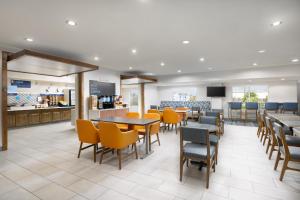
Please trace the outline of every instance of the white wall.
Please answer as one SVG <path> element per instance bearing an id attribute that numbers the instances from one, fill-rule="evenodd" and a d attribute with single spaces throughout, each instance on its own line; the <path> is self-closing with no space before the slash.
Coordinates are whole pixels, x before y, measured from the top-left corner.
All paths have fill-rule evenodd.
<path id="1" fill-rule="evenodd" d="M 160 100 L 158 92 L 157 86 L 152 84 L 145 84 L 145 88 L 143 89 L 145 89 L 144 93 L 145 97 L 145 113 L 149 108 L 150 110 L 150 105 L 158 105 L 160 104 Z"/>
<path id="2" fill-rule="evenodd" d="M 297 82 L 295 81 L 293 82 L 285 82 L 274 84 L 270 84 L 269 87 L 269 97 L 268 101 L 273 102 L 297 102 Z"/>
<path id="3" fill-rule="evenodd" d="M 84 114 L 84 118 L 87 119 L 88 117 L 88 106 L 89 88 L 89 80 L 94 80 L 104 82 L 108 82 L 115 83 L 116 85 L 116 95 L 119 95 L 120 93 L 120 72 L 115 71 L 107 69 L 101 68 L 99 70 L 95 71 L 88 72 L 84 73 Z"/>

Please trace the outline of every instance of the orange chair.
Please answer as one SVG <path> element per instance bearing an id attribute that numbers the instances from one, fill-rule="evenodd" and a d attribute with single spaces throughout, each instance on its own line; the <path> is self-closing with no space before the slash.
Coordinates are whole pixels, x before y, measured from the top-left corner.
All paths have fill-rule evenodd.
<path id="1" fill-rule="evenodd" d="M 126 118 L 140 118 L 140 116 L 138 112 L 127 112 L 126 114 Z M 129 128 L 127 124 L 117 124 L 117 126 L 120 130 L 125 131 L 127 131 Z"/>
<path id="2" fill-rule="evenodd" d="M 160 121 L 154 123 L 149 126 L 149 147 L 151 152 L 151 144 L 158 142 L 159 146 L 160 146 L 159 132 L 160 128 Z M 146 113 L 148 114 L 144 114 L 143 118 L 146 119 L 155 119 L 160 120 L 160 114 L 154 113 Z M 139 135 L 143 135 L 144 141 L 145 139 L 146 133 L 145 128 L 140 128 L 142 129 L 137 129 Z M 151 135 L 156 135 L 158 139 L 153 142 L 151 142 Z"/>
<path id="3" fill-rule="evenodd" d="M 99 130 L 99 137 L 101 141 L 102 146 L 106 148 L 115 149 L 117 150 L 117 152 L 119 163 L 119 169 L 121 169 L 121 150 L 128 147 L 129 145 L 133 145 L 134 149 L 134 150 L 135 151 L 130 154 L 131 156 L 134 152 L 137 160 L 138 159 L 138 155 L 137 151 L 136 142 L 138 138 L 138 134 L 136 130 L 133 130 L 125 132 L 121 132 L 120 130 L 115 123 L 104 122 L 100 122 L 99 125 L 100 129 Z M 100 160 L 100 164 L 101 164 L 103 159 L 103 155 L 108 152 L 102 151 L 101 154 Z"/>
<path id="4" fill-rule="evenodd" d="M 78 159 L 80 157 L 81 151 L 82 150 L 86 149 L 93 146 L 94 148 L 94 162 L 96 162 L 96 155 L 98 147 L 98 142 L 99 144 L 100 140 L 98 136 L 98 130 L 91 121 L 88 120 L 78 119 L 76 122 L 78 138 L 79 138 L 80 144 L 78 155 Z M 86 143 L 91 144 L 82 148 L 83 143 Z"/>
<path id="5" fill-rule="evenodd" d="M 176 133 L 177 135 L 177 126 L 179 122 L 180 124 L 182 120 L 181 118 L 174 110 L 168 109 L 163 111 L 163 118 L 164 128 L 164 132 L 166 129 L 166 125 L 168 125 L 168 130 L 171 123 L 172 127 L 174 126 L 172 125 L 175 125 Z"/>
<path id="6" fill-rule="evenodd" d="M 188 115 L 186 112 L 185 114 L 183 113 L 181 114 L 180 114 L 182 119 L 184 122 L 184 124 L 187 124 L 188 119 Z M 190 109 L 187 107 L 177 107 L 176 110 L 187 111 Z"/>
<path id="7" fill-rule="evenodd" d="M 146 112 L 149 113 L 156 113 L 160 115 L 160 121 L 164 120 L 163 119 L 163 113 L 158 110 L 154 109 L 150 109 Z"/>

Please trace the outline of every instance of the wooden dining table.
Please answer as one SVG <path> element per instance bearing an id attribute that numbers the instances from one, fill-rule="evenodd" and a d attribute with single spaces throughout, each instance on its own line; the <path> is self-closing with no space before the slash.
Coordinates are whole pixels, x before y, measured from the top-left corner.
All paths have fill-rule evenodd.
<path id="1" fill-rule="evenodd" d="M 145 138 L 145 152 L 141 157 L 141 159 L 145 158 L 148 155 L 154 151 L 152 149 L 151 152 L 149 148 L 150 146 L 149 136 L 150 132 L 150 125 L 156 122 L 158 122 L 161 120 L 153 119 L 148 119 L 138 118 L 138 119 L 122 117 L 107 117 L 103 118 L 91 119 L 91 121 L 100 122 L 100 121 L 105 122 L 109 122 L 121 124 L 126 124 L 130 126 L 138 125 L 140 126 L 144 126 L 145 128 L 146 137 Z"/>

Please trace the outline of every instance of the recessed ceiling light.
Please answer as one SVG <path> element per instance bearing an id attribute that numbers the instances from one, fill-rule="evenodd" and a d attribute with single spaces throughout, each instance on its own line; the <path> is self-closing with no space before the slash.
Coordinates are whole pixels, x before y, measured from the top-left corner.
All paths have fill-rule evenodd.
<path id="1" fill-rule="evenodd" d="M 26 38 L 24 39 L 28 42 L 33 42 L 34 41 L 33 38 Z"/>
<path id="2" fill-rule="evenodd" d="M 134 67 L 129 67 L 129 70 L 132 70 L 133 68 Z"/>
<path id="3" fill-rule="evenodd" d="M 185 40 L 181 42 L 184 44 L 189 44 L 190 42 L 191 41 Z"/>
<path id="4" fill-rule="evenodd" d="M 253 63 L 253 66 L 257 66 L 257 63 Z"/>
<path id="5" fill-rule="evenodd" d="M 299 62 L 299 59 L 292 59 L 291 61 L 295 63 L 295 62 Z"/>
<path id="6" fill-rule="evenodd" d="M 281 78 L 281 81 L 284 81 L 285 79 L 286 78 Z"/>
<path id="7" fill-rule="evenodd" d="M 78 23 L 72 20 L 67 20 L 66 23 L 70 26 L 76 26 L 77 24 Z"/>
<path id="8" fill-rule="evenodd" d="M 163 62 L 160 63 L 161 66 L 165 66 L 165 63 Z"/>
<path id="9" fill-rule="evenodd" d="M 96 61 L 100 60 L 99 59 L 99 57 L 95 56 L 94 59 Z"/>
<path id="10" fill-rule="evenodd" d="M 278 26 L 283 23 L 282 22 L 282 21 L 275 21 L 270 25 L 274 26 Z"/>
<path id="11" fill-rule="evenodd" d="M 137 52 L 137 50 L 135 49 L 133 49 L 131 50 L 132 54 L 136 54 Z"/>
<path id="12" fill-rule="evenodd" d="M 205 61 L 205 57 L 204 59 L 203 57 L 199 59 L 202 63 L 203 62 Z"/>
<path id="13" fill-rule="evenodd" d="M 177 70 L 178 74 L 179 73 L 183 72 L 181 70 Z"/>
<path id="14" fill-rule="evenodd" d="M 258 50 L 258 53 L 265 53 L 267 51 L 263 49 L 262 50 Z"/>
<path id="15" fill-rule="evenodd" d="M 208 70 L 213 70 L 213 68 L 212 67 L 208 67 Z"/>

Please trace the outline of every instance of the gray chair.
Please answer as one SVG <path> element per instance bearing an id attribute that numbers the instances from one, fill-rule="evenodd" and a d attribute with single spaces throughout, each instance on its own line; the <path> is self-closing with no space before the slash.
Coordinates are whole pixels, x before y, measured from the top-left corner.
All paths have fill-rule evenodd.
<path id="1" fill-rule="evenodd" d="M 198 119 L 200 116 L 200 107 L 192 107 L 191 109 L 192 119 Z"/>
<path id="2" fill-rule="evenodd" d="M 205 163 L 207 167 L 206 178 L 206 188 L 210 187 L 209 186 L 209 176 L 211 168 L 212 168 L 215 173 L 216 157 L 215 147 L 210 145 L 210 137 L 209 133 L 207 129 L 202 129 L 185 127 L 181 127 L 180 134 L 180 181 L 182 181 L 183 169 L 184 164 L 185 162 L 189 162 L 189 160 L 201 161 Z"/>
<path id="3" fill-rule="evenodd" d="M 245 120 L 248 120 L 248 113 L 255 112 L 255 118 L 257 121 L 257 117 L 258 109 L 259 107 L 257 102 L 246 102 L 245 107 L 246 107 L 245 114 Z"/>
<path id="4" fill-rule="evenodd" d="M 220 128 L 220 134 L 222 134 L 223 136 L 224 132 L 224 125 L 223 110 L 221 109 L 212 109 L 212 111 L 208 111 L 204 114 L 207 116 L 217 117 L 218 119 L 219 124 Z"/>
<path id="5" fill-rule="evenodd" d="M 289 167 L 288 165 L 289 161 L 296 162 L 300 163 L 300 147 L 291 146 L 288 142 L 287 137 L 284 133 L 281 125 L 275 122 L 274 125 L 274 129 L 279 148 L 274 168 L 274 170 L 277 170 L 278 164 L 280 160 L 284 160 L 279 180 L 282 181 L 286 170 L 292 170 L 300 172 L 300 169 L 298 168 Z M 289 136 L 289 143 L 292 141 L 296 141 L 300 138 L 296 136 Z M 283 158 L 280 156 L 284 156 Z"/>
<path id="6" fill-rule="evenodd" d="M 239 116 L 240 121 L 242 118 L 242 102 L 229 102 L 229 108 L 230 110 L 229 115 L 230 115 L 229 117 L 232 121 L 233 117 L 232 118 L 233 111 L 238 111 L 240 115 Z"/>

